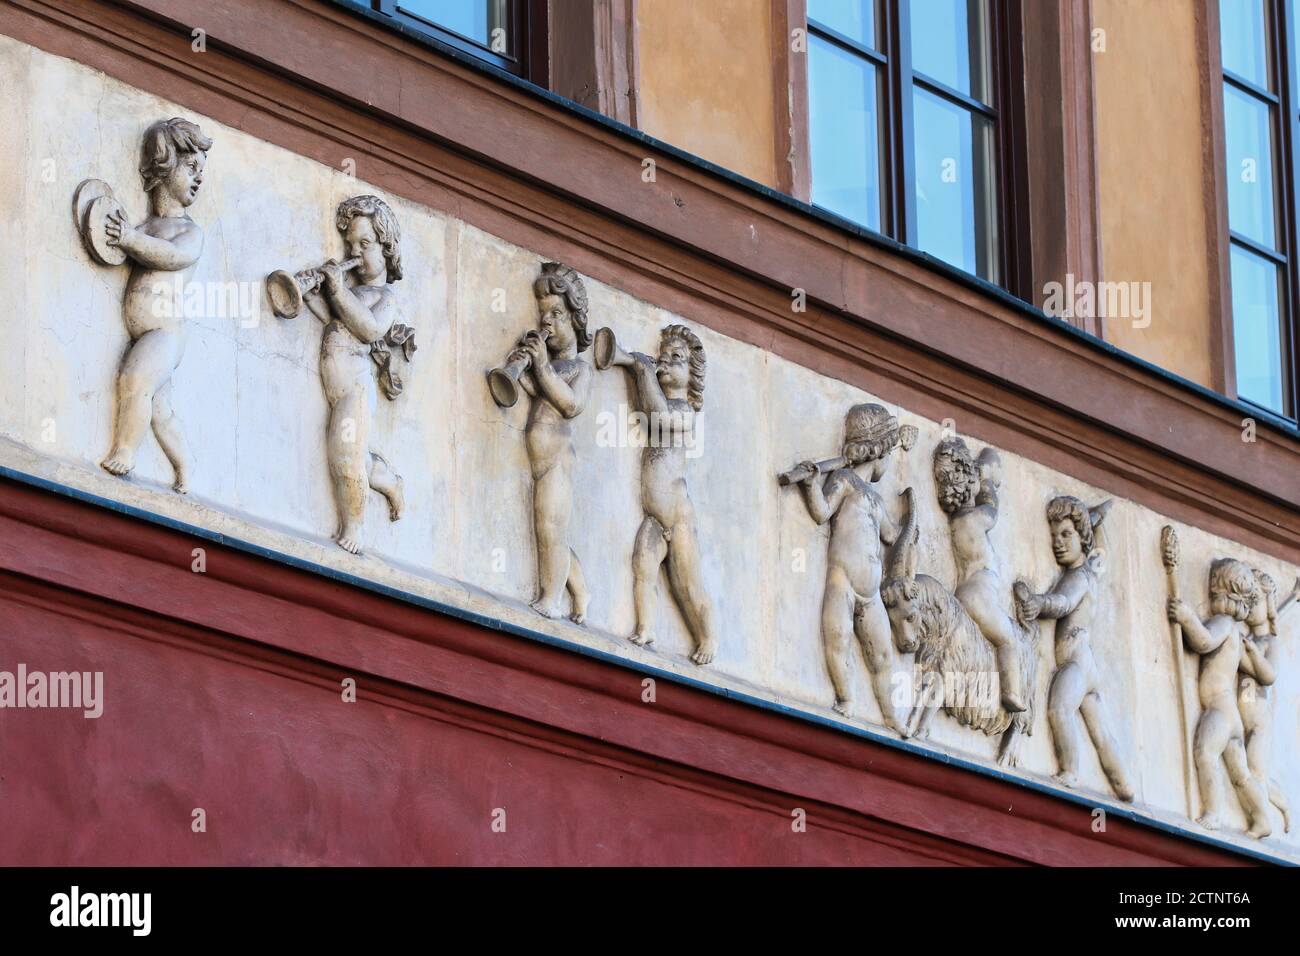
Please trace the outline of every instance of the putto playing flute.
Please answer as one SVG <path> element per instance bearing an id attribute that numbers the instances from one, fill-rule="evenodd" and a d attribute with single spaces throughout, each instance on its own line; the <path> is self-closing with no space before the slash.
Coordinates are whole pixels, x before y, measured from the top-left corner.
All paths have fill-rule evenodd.
<path id="1" fill-rule="evenodd" d="M 400 519 L 404 505 L 402 479 L 371 445 L 371 432 L 376 400 L 376 371 L 385 396 L 392 401 L 402 392 L 402 383 L 393 366 L 392 348 L 401 350 L 408 362 L 415 350 L 414 330 L 395 321 L 399 315 L 391 284 L 402 277 L 399 225 L 390 207 L 376 196 L 358 196 L 340 203 L 335 221 L 349 257 L 340 263 L 332 259 L 318 268 L 292 275 L 279 271 L 267 279 L 268 296 L 278 317 L 295 317 L 303 304 L 326 326 L 321 346 L 321 378 L 329 408 L 326 443 L 329 474 L 339 520 L 335 540 L 344 549 L 355 554 L 361 549 L 368 490 L 374 489 L 387 500 L 391 522 Z"/>

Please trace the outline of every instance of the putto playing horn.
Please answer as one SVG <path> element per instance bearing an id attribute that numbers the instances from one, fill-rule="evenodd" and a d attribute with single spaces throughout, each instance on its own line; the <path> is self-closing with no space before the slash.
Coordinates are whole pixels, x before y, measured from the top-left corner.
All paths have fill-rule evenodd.
<path id="1" fill-rule="evenodd" d="M 563 600 L 567 591 L 570 603 L 569 619 L 582 625 L 590 599 L 581 565 L 568 537 L 573 503 L 573 469 L 576 458 L 571 421 L 584 412 L 590 396 L 592 369 L 579 355 L 592 344 L 587 325 L 587 292 L 580 276 L 572 268 L 556 262 L 545 262 L 533 284 L 539 326 L 524 333 L 501 367 L 493 369 L 487 375 L 490 393 L 497 405 L 508 409 L 516 404 L 520 387 L 532 399 L 524 436 L 533 480 L 533 513 L 538 575 L 537 594 L 530 607 L 547 618 L 563 617 Z"/>
<path id="2" fill-rule="evenodd" d="M 280 318 L 289 319 L 298 317 L 304 303 L 304 296 L 315 291 L 324 282 L 324 274 L 321 269 L 310 269 L 291 274 L 284 270 L 278 270 L 270 274 L 266 281 L 267 294 L 274 314 Z M 363 263 L 361 257 L 354 257 L 337 264 L 338 268 L 345 273 L 353 271 Z"/>

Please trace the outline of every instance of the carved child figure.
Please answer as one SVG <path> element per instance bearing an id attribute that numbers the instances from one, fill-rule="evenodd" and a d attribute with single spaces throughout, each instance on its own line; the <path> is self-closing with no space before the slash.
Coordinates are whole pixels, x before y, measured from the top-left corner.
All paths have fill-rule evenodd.
<path id="1" fill-rule="evenodd" d="M 1238 690 L 1238 704 L 1243 724 L 1247 763 L 1251 772 L 1265 789 L 1269 800 L 1281 812 L 1285 832 L 1290 829 L 1289 801 L 1270 772 L 1272 714 L 1270 688 L 1244 669 L 1239 673 Z M 1252 608 L 1246 622 L 1254 643 L 1275 675 L 1280 655 L 1277 625 L 1277 619 L 1282 610 L 1277 605 L 1276 585 L 1270 575 L 1255 568 L 1254 573 L 1262 597 Z"/>
<path id="2" fill-rule="evenodd" d="M 934 472 L 940 506 L 948 514 L 959 583 L 953 593 L 995 650 L 999 674 L 1002 705 L 1010 714 L 1025 710 L 1028 703 L 1024 695 L 1024 676 L 1020 672 L 1019 641 L 1026 639 L 1023 626 L 1004 609 L 1005 593 L 1001 585 L 992 545 L 988 536 L 998 518 L 998 491 L 1001 481 L 1001 459 L 993 448 L 987 446 L 975 460 L 960 437 L 949 437 L 940 442 L 934 453 Z"/>
<path id="3" fill-rule="evenodd" d="M 344 241 L 347 258 L 361 260 L 347 272 L 336 259 L 300 275 L 320 280 L 316 288 L 304 295 L 303 301 L 325 326 L 321 349 L 321 378 L 329 408 L 326 442 L 328 464 L 338 518 L 337 544 L 353 554 L 361 548 L 368 489 L 374 489 L 388 500 L 390 521 L 399 521 L 404 506 L 403 481 L 384 458 L 372 449 L 370 435 L 377 401 L 375 363 L 379 363 L 386 397 L 393 401 L 400 392 L 401 384 L 389 367 L 388 344 L 404 346 L 408 359 L 415 346 L 410 329 L 396 322 L 399 315 L 391 284 L 402 277 L 399 223 L 385 201 L 373 196 L 356 196 L 339 204 L 335 223 Z"/>
<path id="4" fill-rule="evenodd" d="M 572 421 L 585 410 L 591 392 L 592 368 L 578 356 L 590 346 L 592 339 L 587 327 L 587 294 L 581 279 L 573 269 L 558 263 L 546 262 L 533 286 L 539 313 L 538 329 L 524 336 L 506 361 L 528 360 L 528 368 L 519 375 L 519 383 L 532 399 L 526 430 L 526 441 L 533 481 L 534 524 L 538 555 L 538 595 L 531 605 L 541 615 L 554 619 L 562 616 L 562 596 L 567 587 L 571 600 L 571 620 L 582 624 L 590 601 L 580 563 L 569 543 L 569 527 L 572 509 L 574 453 Z"/>
<path id="5" fill-rule="evenodd" d="M 1079 759 L 1079 724 L 1080 716 L 1093 742 L 1103 769 L 1118 799 L 1130 802 L 1135 796 L 1115 740 L 1107 728 L 1099 675 L 1090 642 L 1090 631 L 1098 598 L 1100 563 L 1095 534 L 1111 505 L 1109 500 L 1089 510 L 1079 498 L 1059 495 L 1046 506 L 1054 557 L 1062 572 L 1048 593 L 1034 594 L 1018 581 L 1015 589 L 1022 619 L 1030 621 L 1040 618 L 1055 620 L 1055 653 L 1057 668 L 1051 683 L 1048 700 L 1048 715 L 1060 767 L 1056 779 L 1066 787 L 1077 787 Z"/>
<path id="6" fill-rule="evenodd" d="M 1219 761 L 1223 762 L 1248 819 L 1250 835 L 1263 839 L 1271 832 L 1263 786 L 1250 771 L 1246 755 L 1243 724 L 1236 697 L 1238 670 L 1265 686 L 1274 682 L 1273 669 L 1251 636 L 1246 623 L 1255 605 L 1263 599 L 1251 568 L 1243 562 L 1230 559 L 1214 560 L 1210 572 L 1211 617 L 1202 622 L 1184 601 L 1171 597 L 1167 607 L 1169 619 L 1181 626 L 1186 647 L 1200 656 L 1199 696 L 1202 710 L 1194 735 L 1194 756 L 1203 810 L 1199 823 L 1208 829 L 1217 829 L 1221 824 L 1223 789 Z"/>
<path id="7" fill-rule="evenodd" d="M 636 628 L 631 642 L 640 645 L 652 644 L 660 568 L 666 562 L 670 588 L 696 646 L 690 660 L 699 665 L 709 664 L 715 656 L 717 640 L 712 602 L 704 586 L 700 549 L 695 526 L 694 509 L 685 481 L 686 451 L 694 446 L 695 417 L 702 407 L 707 357 L 700 339 L 685 325 L 669 325 L 661 333 L 659 358 L 632 352 L 627 367 L 633 376 L 638 407 L 655 423 L 650 432 L 658 438 L 646 444 L 642 454 L 642 505 L 644 517 L 635 539 L 633 561 Z"/>
<path id="8" fill-rule="evenodd" d="M 184 311 L 176 293 L 174 274 L 189 271 L 200 257 L 204 243 L 203 230 L 185 211 L 196 200 L 211 142 L 194 123 L 178 118 L 153 123 L 144 133 L 140 169 L 151 212 L 139 226 L 131 226 L 120 211 L 110 214 L 106 224 L 107 242 L 125 253 L 132 263 L 123 305 L 124 320 L 132 342 L 121 364 L 117 382 L 117 411 L 112 449 L 101 464 L 110 473 L 123 476 L 133 470 L 138 449 L 149 426 L 173 468 L 175 491 L 187 492 L 190 460 L 186 444 L 172 411 L 170 378 L 182 359 L 185 343 Z"/>
<path id="9" fill-rule="evenodd" d="M 843 457 L 848 464 L 833 471 L 823 479 L 815 462 L 802 462 L 795 470 L 806 474 L 801 485 L 809 514 L 818 525 L 831 524 L 822 612 L 823 651 L 836 698 L 833 709 L 847 716 L 852 707 L 849 659 L 854 636 L 859 641 L 885 725 L 904 734 L 904 722 L 892 698 L 893 676 L 898 659 L 888 617 L 880 595 L 885 546 L 895 543 L 899 529 L 871 485 L 884 475 L 894 448 L 899 444 L 899 422 L 881 404 L 854 405 L 846 415 Z"/>

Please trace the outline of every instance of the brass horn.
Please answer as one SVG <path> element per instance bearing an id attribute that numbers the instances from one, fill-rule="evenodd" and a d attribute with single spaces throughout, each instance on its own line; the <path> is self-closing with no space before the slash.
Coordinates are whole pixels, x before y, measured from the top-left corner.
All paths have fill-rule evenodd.
<path id="1" fill-rule="evenodd" d="M 489 389 L 496 404 L 501 407 L 512 407 L 518 402 L 518 378 L 531 366 L 531 358 L 523 354 L 505 365 L 490 370 L 487 376 Z M 536 337 L 543 341 L 549 338 L 547 334 L 538 330 L 530 330 L 523 339 Z"/>
<path id="2" fill-rule="evenodd" d="M 633 364 L 634 359 L 619 346 L 612 330 L 607 327 L 603 327 L 595 333 L 593 349 L 593 360 L 597 369 L 603 370 L 613 366 L 628 366 Z"/>
<path id="3" fill-rule="evenodd" d="M 296 317 L 302 309 L 304 294 L 311 292 L 321 283 L 319 273 L 315 271 L 295 275 L 283 270 L 277 270 L 268 276 L 266 282 L 267 292 L 274 315 L 283 319 Z M 339 263 L 340 268 L 346 272 L 358 267 L 363 262 L 359 256 Z"/>

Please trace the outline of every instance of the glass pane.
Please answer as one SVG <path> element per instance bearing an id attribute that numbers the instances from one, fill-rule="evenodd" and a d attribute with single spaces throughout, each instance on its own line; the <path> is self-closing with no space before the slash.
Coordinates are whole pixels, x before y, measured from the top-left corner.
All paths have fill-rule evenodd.
<path id="1" fill-rule="evenodd" d="M 405 13 L 412 14 L 501 53 L 506 53 L 511 47 L 505 32 L 509 27 L 507 15 L 508 0 L 399 0 L 398 9 Z M 492 30 L 502 30 L 495 38 L 498 42 L 494 49 Z"/>
<path id="2" fill-rule="evenodd" d="M 989 48 L 987 7 L 986 0 L 911 0 L 911 46 L 913 70 L 987 104 L 991 104 L 991 86 L 988 74 Z"/>
<path id="3" fill-rule="evenodd" d="M 1271 248 L 1277 248 L 1273 173 L 1273 143 L 1271 133 L 1272 106 L 1226 83 L 1224 105 L 1229 217 L 1231 229 Z"/>
<path id="4" fill-rule="evenodd" d="M 993 131 L 991 122 L 914 86 L 914 130 L 916 182 L 917 247 L 964 270 L 994 282 L 998 281 L 996 204 L 995 197 Z"/>
<path id="5" fill-rule="evenodd" d="M 809 115 L 812 168 L 812 202 L 878 232 L 881 227 L 882 194 L 880 144 L 881 91 L 876 68 L 869 62 L 815 36 L 809 39 Z"/>
<path id="6" fill-rule="evenodd" d="M 1234 73 L 1262 87 L 1271 89 L 1269 63 L 1269 34 L 1264 0 L 1222 0 L 1220 7 L 1221 56 L 1224 69 Z"/>
<path id="7" fill-rule="evenodd" d="M 873 50 L 879 50 L 877 43 L 878 38 L 876 0 L 807 0 L 807 18 L 823 25 Z"/>
<path id="8" fill-rule="evenodd" d="M 1284 401 L 1283 350 L 1278 269 L 1274 264 L 1234 244 L 1231 250 L 1231 276 L 1237 389 L 1239 396 L 1280 414 L 1288 414 Z"/>

